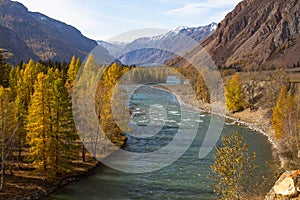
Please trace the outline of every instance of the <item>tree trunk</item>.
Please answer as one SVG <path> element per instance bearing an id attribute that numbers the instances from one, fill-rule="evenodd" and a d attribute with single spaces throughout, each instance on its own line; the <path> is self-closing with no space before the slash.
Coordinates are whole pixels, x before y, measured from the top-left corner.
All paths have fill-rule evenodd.
<path id="1" fill-rule="evenodd" d="M 5 160 L 4 155 L 4 133 L 2 133 L 2 147 L 1 152 L 2 150 L 1 157 L 1 177 L 0 190 L 4 189 L 3 188 L 4 182 L 5 171 L 4 167 L 5 169 L 4 162 L 4 158 Z"/>
<path id="2" fill-rule="evenodd" d="M 0 190 L 4 189 L 3 188 L 4 182 L 5 168 L 4 170 L 5 164 L 4 166 L 5 156 L 4 158 L 5 154 L 4 152 L 5 150 L 5 146 L 4 142 L 5 138 L 4 134 L 5 132 L 5 127 L 4 123 L 5 119 L 5 113 L 3 109 L 4 105 L 3 107 L 3 100 L 1 101 L 2 115 L 2 120 L 1 127 L 2 131 L 1 132 L 2 136 L 1 147 L 1 173 Z"/>
<path id="3" fill-rule="evenodd" d="M 85 153 L 85 147 L 83 142 L 82 145 L 82 161 L 85 162 L 86 162 Z"/>

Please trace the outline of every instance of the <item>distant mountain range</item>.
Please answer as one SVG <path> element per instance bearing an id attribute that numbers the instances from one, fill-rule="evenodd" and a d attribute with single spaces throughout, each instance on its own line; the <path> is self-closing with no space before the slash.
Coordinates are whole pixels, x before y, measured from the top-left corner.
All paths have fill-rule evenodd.
<path id="1" fill-rule="evenodd" d="M 181 54 L 190 49 L 206 38 L 216 30 L 217 24 L 213 22 L 211 25 L 194 28 L 184 27 L 180 27 L 165 34 L 159 36 L 138 38 L 132 42 L 126 44 L 122 43 L 111 43 L 103 41 L 98 41 L 98 44 L 107 49 L 109 53 L 120 61 L 124 64 L 129 65 L 159 65 L 163 64 L 173 56 L 177 53 Z"/>
<path id="2" fill-rule="evenodd" d="M 27 8 L 20 3 L 8 0 L 0 0 L 0 51 L 9 56 L 8 61 L 15 63 L 22 61 L 28 61 L 31 57 L 35 60 L 46 60 L 50 59 L 52 60 L 69 61 L 73 55 L 83 58 L 95 47 L 97 46 L 97 42 L 84 36 L 75 28 L 62 22 L 50 18 L 40 13 L 29 12 Z"/>
<path id="3" fill-rule="evenodd" d="M 300 5 L 299 0 L 280 0 L 276 1 L 272 0 L 244 0 L 236 6 L 234 10 L 228 14 L 222 22 L 218 26 L 217 30 L 197 47 L 192 50 L 191 53 L 200 51 L 204 47 L 211 56 L 217 65 L 227 68 L 229 67 L 250 68 L 292 67 L 296 63 L 300 61 Z M 169 62 L 173 65 L 188 66 L 189 64 L 182 59 L 175 62 Z"/>
<path id="4" fill-rule="evenodd" d="M 23 61 L 28 61 L 31 57 L 35 60 L 52 60 L 69 61 L 73 55 L 83 58 L 99 44 L 97 51 L 112 60 L 116 60 L 128 65 L 162 65 L 168 60 L 174 60 L 168 63 L 174 65 L 191 65 L 182 59 L 173 58 L 186 52 L 198 52 L 204 47 L 218 66 L 228 68 L 232 67 L 247 68 L 262 67 L 266 68 L 275 67 L 291 67 L 296 63 L 300 62 L 300 7 L 299 0 L 281 0 L 277 1 L 271 0 L 245 0 L 238 4 L 233 11 L 229 13 L 221 23 L 195 28 L 181 27 L 160 36 L 139 38 L 128 44 L 112 43 L 91 40 L 81 34 L 79 30 L 62 22 L 52 19 L 40 13 L 31 12 L 20 3 L 9 0 L 0 0 L 0 52 L 7 57 L 9 62 L 16 63 Z"/>

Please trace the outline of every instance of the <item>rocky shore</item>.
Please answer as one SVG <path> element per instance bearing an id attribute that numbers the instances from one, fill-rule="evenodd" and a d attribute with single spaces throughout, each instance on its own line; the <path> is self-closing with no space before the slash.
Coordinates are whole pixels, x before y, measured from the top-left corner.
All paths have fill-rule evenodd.
<path id="1" fill-rule="evenodd" d="M 298 199 L 299 200 L 300 188 L 300 170 L 296 170 L 292 171 L 287 171 L 280 176 L 280 177 L 276 182 L 274 186 L 267 195 L 266 194 L 265 200 L 288 200 L 292 199 L 294 200 Z"/>
<path id="2" fill-rule="evenodd" d="M 200 112 L 205 113 L 217 115 L 223 117 L 231 123 L 239 125 L 244 126 L 258 133 L 260 133 L 266 136 L 272 145 L 274 158 L 278 160 L 280 165 L 278 171 L 282 171 L 286 164 L 286 160 L 278 153 L 276 144 L 272 136 L 274 133 L 272 128 L 270 119 L 266 116 L 268 116 L 267 110 L 262 109 L 260 108 L 254 111 L 250 111 L 249 109 L 236 113 L 229 113 L 223 114 L 212 112 L 212 107 L 223 106 L 225 102 L 215 102 L 214 104 L 202 103 L 197 102 L 193 101 L 194 97 L 191 95 L 186 95 L 184 89 L 180 87 L 174 86 L 169 86 L 165 87 L 156 87 L 159 89 L 168 91 L 172 91 L 176 96 L 178 101 L 185 106 Z M 294 171 L 288 171 L 282 174 L 264 200 L 278 200 L 299 199 L 300 189 L 300 170 L 296 170 Z"/>
<path id="3" fill-rule="evenodd" d="M 158 86 L 157 89 L 166 90 L 164 91 L 173 92 L 176 96 L 178 101 L 183 105 L 199 112 L 204 113 L 216 115 L 223 117 L 231 123 L 247 127 L 249 129 L 262 134 L 266 136 L 274 148 L 274 150 L 277 155 L 276 145 L 272 136 L 274 134 L 272 129 L 270 119 L 266 118 L 267 110 L 259 109 L 255 111 L 251 111 L 248 109 L 241 112 L 235 113 L 231 113 L 227 112 L 226 114 L 222 114 L 212 111 L 212 107 L 219 108 L 215 110 L 222 110 L 225 106 L 225 102 L 215 102 L 211 104 L 202 102 L 194 101 L 194 96 L 182 94 L 186 91 L 182 87 L 172 86 L 162 87 Z"/>

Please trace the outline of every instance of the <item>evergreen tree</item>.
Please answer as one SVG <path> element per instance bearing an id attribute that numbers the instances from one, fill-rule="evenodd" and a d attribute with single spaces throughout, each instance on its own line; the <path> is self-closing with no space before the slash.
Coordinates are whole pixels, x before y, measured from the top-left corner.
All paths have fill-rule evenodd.
<path id="1" fill-rule="evenodd" d="M 5 62 L 5 61 L 2 54 L 0 54 L 0 73 L 1 71 L 0 76 L 0 85 L 1 85 L 6 88 L 9 87 L 9 82 L 10 72 L 11 68 L 9 64 Z"/>

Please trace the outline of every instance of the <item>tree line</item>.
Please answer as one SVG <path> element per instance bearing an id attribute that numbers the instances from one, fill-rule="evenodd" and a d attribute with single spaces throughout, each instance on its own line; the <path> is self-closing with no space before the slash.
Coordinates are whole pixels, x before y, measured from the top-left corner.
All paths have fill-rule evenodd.
<path id="1" fill-rule="evenodd" d="M 73 57 L 69 65 L 67 71 L 60 70 L 56 65 L 45 65 L 39 62 L 35 63 L 32 59 L 28 63 L 24 63 L 14 68 L 2 60 L 0 65 L 4 72 L 1 77 L 0 95 L 1 105 L 0 113 L 2 117 L 0 118 L 1 128 L 1 150 L 2 178 L 6 170 L 15 164 L 22 169 L 22 164 L 27 163 L 31 164 L 39 175 L 51 179 L 70 171 L 72 160 L 77 159 L 77 146 L 75 142 L 78 138 L 77 137 L 73 120 L 71 100 L 68 91 L 81 64 L 80 60 Z M 3 186 L 3 179 L 0 184 Z"/>
<path id="2" fill-rule="evenodd" d="M 263 87 L 258 87 L 259 83 L 254 79 L 247 77 L 247 82 L 243 83 L 239 74 L 235 73 L 232 78 L 227 80 L 225 88 L 226 94 L 226 101 L 227 109 L 232 112 L 238 112 L 250 108 L 250 110 L 256 110 L 255 105 L 258 101 L 256 97 L 260 95 L 261 106 L 269 111 L 269 115 L 264 117 L 269 118 L 274 132 L 273 137 L 280 155 L 284 157 L 288 162 L 289 169 L 291 168 L 299 166 L 300 150 L 299 142 L 300 140 L 300 134 L 299 130 L 300 126 L 300 96 L 296 93 L 297 90 L 293 84 L 289 82 L 284 71 L 283 70 L 273 71 L 271 75 L 270 73 L 268 79 L 263 81 Z"/>
<path id="3" fill-rule="evenodd" d="M 255 111 L 260 108 L 267 110 L 265 118 L 269 119 L 274 132 L 272 136 L 279 154 L 287 160 L 286 167 L 289 169 L 299 168 L 300 148 L 299 144 L 300 140 L 300 97 L 294 84 L 289 82 L 286 73 L 282 68 L 264 72 L 254 70 L 243 72 L 236 72 L 230 75 L 223 73 L 226 104 L 227 110 L 232 113 L 240 112 L 246 110 Z M 251 175 L 256 167 L 254 163 L 255 155 L 248 152 L 248 145 L 238 133 L 234 133 L 227 137 L 222 137 L 222 145 L 216 148 L 215 163 L 211 165 L 212 173 L 211 178 L 216 181 L 214 186 L 215 188 L 215 193 L 223 199 L 246 199 L 250 197 L 249 194 L 263 192 L 264 190 L 255 180 L 251 180 Z M 195 90 L 198 100 L 210 103 L 210 94 L 203 78 L 203 74 L 199 74 L 194 67 L 176 69 L 187 78 Z"/>
<path id="4" fill-rule="evenodd" d="M 62 176 L 73 170 L 72 162 L 76 160 L 80 159 L 80 152 L 82 161 L 85 161 L 86 150 L 76 131 L 72 109 L 72 96 L 77 75 L 82 64 L 80 59 L 73 56 L 68 66 L 55 62 L 35 62 L 31 60 L 27 63 L 23 63 L 15 67 L 12 66 L 1 59 L 0 64 L 1 73 L 0 78 L 0 127 L 1 173 L 1 183 L 0 188 L 2 188 L 4 183 L 4 175 L 12 168 L 17 167 L 21 169 L 28 166 L 34 168 L 34 172 L 46 180 L 50 181 Z M 125 142 L 124 130 L 121 130 L 114 121 L 111 105 L 112 93 L 117 82 L 120 77 L 129 70 L 130 67 L 120 66 L 115 63 L 107 67 L 95 66 L 98 70 L 103 72 L 102 78 L 98 83 L 95 107 L 99 119 L 98 123 L 105 132 L 111 142 L 121 145 Z"/>

